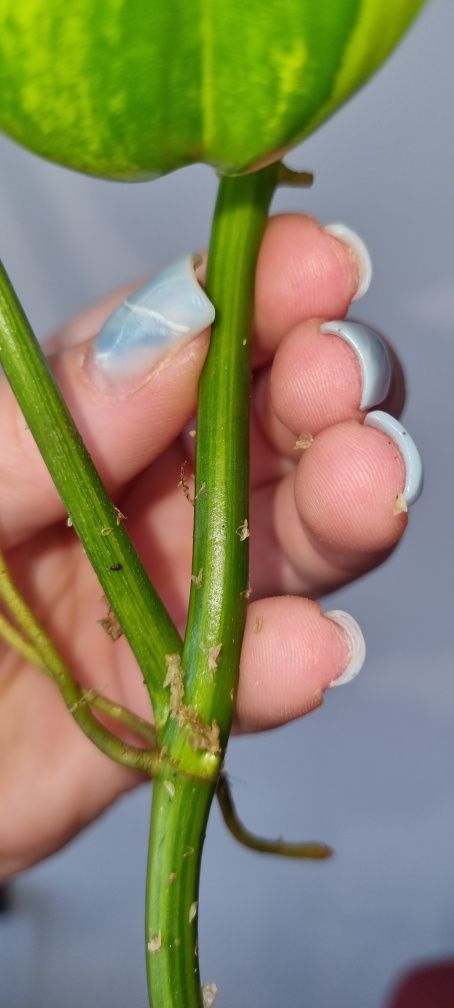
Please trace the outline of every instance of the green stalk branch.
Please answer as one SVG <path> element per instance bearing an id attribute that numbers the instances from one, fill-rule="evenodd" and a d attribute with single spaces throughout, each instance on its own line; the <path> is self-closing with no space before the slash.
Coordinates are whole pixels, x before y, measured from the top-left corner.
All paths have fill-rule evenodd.
<path id="1" fill-rule="evenodd" d="M 91 708 L 94 708 L 123 723 L 149 741 L 154 739 L 152 726 L 121 706 L 110 701 L 91 689 L 84 689 L 75 682 L 69 669 L 52 641 L 29 608 L 13 581 L 2 554 L 0 554 L 0 595 L 6 603 L 18 624 L 27 636 L 28 640 L 0 613 L 0 635 L 26 659 L 44 672 L 55 682 L 70 713 L 83 731 L 99 749 L 113 760 L 128 768 L 154 775 L 160 769 L 160 756 L 157 750 L 144 749 L 122 742 L 93 716 Z"/>
<path id="2" fill-rule="evenodd" d="M 178 633 L 146 573 L 107 493 L 52 377 L 44 357 L 4 269 L 0 263 L 0 361 L 51 476 L 70 516 L 73 525 L 96 572 L 105 594 L 122 627 L 140 666 L 152 700 L 156 725 L 164 724 L 168 713 L 168 696 L 163 687 L 165 672 L 164 654 L 181 651 L 181 643 Z"/>

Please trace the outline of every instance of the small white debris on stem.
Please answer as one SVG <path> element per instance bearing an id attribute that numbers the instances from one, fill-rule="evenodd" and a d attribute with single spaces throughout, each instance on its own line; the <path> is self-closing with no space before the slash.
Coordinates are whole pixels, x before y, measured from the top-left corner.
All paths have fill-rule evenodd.
<path id="1" fill-rule="evenodd" d="M 208 668 L 210 672 L 215 672 L 218 666 L 218 660 L 220 653 L 222 649 L 222 643 L 212 646 L 206 646 L 202 644 L 200 645 L 203 652 L 207 655 L 208 661 Z"/>
<path id="2" fill-rule="evenodd" d="M 181 665 L 181 657 L 177 652 L 176 654 L 166 655 L 165 660 L 167 669 L 167 673 L 164 682 L 164 688 L 170 686 L 170 698 L 171 712 L 174 717 L 178 717 L 181 708 L 183 704 L 184 696 L 183 673 Z"/>
<path id="3" fill-rule="evenodd" d="M 203 1008 L 212 1008 L 217 996 L 218 992 L 218 986 L 214 983 L 210 983 L 202 986 L 202 990 Z"/>
<path id="4" fill-rule="evenodd" d="M 203 568 L 200 568 L 200 569 L 197 575 L 191 575 L 191 580 L 195 587 L 197 588 L 201 587 L 203 579 Z"/>
<path id="5" fill-rule="evenodd" d="M 197 914 L 198 907 L 198 903 L 199 902 L 195 901 L 190 905 L 188 916 L 188 920 L 191 925 L 192 922 L 195 918 Z"/>
<path id="6" fill-rule="evenodd" d="M 161 932 L 160 930 L 156 935 L 152 935 L 147 945 L 147 948 L 150 953 L 156 953 L 160 951 L 162 943 Z"/>
<path id="7" fill-rule="evenodd" d="M 164 782 L 164 786 L 166 789 L 169 795 L 170 799 L 173 799 L 175 795 L 175 788 L 174 784 L 170 781 L 169 780 L 165 780 Z"/>
<path id="8" fill-rule="evenodd" d="M 248 520 L 245 518 L 242 524 L 236 529 L 238 536 L 239 534 L 240 541 L 244 541 L 250 536 L 250 532 L 248 524 Z"/>
<path id="9" fill-rule="evenodd" d="M 73 523 L 72 518 L 68 515 L 66 519 L 66 526 L 69 528 L 73 527 Z"/>
<path id="10" fill-rule="evenodd" d="M 191 429 L 193 430 L 189 430 L 188 435 L 189 433 L 189 437 L 194 438 L 196 437 L 196 429 Z"/>

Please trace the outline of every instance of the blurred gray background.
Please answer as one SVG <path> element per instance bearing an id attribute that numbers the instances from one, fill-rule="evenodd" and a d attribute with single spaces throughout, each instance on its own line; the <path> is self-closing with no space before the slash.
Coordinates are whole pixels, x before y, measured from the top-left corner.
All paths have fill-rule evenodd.
<path id="1" fill-rule="evenodd" d="M 203 979 L 219 984 L 219 1007 L 275 1008 L 277 1003 L 315 1008 L 384 1008 L 397 978 L 417 962 L 454 956 L 454 658 L 452 497 L 454 489 L 453 432 L 454 316 L 454 146 L 452 133 L 454 90 L 454 2 L 432 0 L 398 53 L 349 105 L 290 157 L 291 165 L 315 170 L 316 183 L 311 191 L 280 191 L 273 208 L 313 213 L 325 223 L 341 220 L 356 229 L 368 243 L 376 269 L 370 293 L 352 311 L 352 318 L 369 322 L 392 339 L 405 365 L 408 395 L 403 420 L 418 443 L 425 462 L 426 486 L 422 500 L 413 508 L 406 541 L 384 568 L 326 600 L 326 608 L 348 608 L 362 624 L 368 644 L 367 665 L 357 682 L 328 696 L 321 710 L 290 727 L 258 737 L 232 740 L 227 761 L 239 809 L 251 827 L 265 834 L 320 838 L 335 845 L 336 858 L 315 866 L 261 858 L 235 845 L 214 810 L 207 839 L 201 902 L 201 960 Z M 207 241 L 215 188 L 214 174 L 206 167 L 195 167 L 146 185 L 124 186 L 88 180 L 46 164 L 4 139 L 0 140 L 0 242 L 2 256 L 37 331 L 43 335 L 124 281 L 150 272 Z M 145 787 L 128 798 L 61 853 L 16 881 L 12 914 L 0 918 L 0 1004 L 13 1008 L 146 1008 L 142 945 L 143 889 L 149 794 Z"/>

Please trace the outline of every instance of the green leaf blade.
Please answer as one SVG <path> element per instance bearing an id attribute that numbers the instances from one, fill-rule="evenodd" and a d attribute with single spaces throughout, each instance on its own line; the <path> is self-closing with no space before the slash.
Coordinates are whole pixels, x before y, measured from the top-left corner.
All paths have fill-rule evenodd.
<path id="1" fill-rule="evenodd" d="M 40 155 L 86 173 L 113 179 L 141 180 L 199 161 L 210 163 L 223 174 L 238 174 L 273 160 L 319 125 L 367 79 L 387 57 L 425 0 L 248 0 L 178 0 L 165 4 L 140 0 L 74 0 L 71 5 L 58 0 L 3 0 L 0 11 L 0 128 Z"/>

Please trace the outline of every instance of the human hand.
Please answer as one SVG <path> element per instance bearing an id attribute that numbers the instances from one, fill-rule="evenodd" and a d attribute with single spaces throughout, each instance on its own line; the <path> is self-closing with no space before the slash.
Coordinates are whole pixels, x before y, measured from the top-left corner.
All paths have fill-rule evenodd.
<path id="1" fill-rule="evenodd" d="M 364 387 L 357 353 L 339 336 L 320 332 L 320 320 L 343 319 L 365 270 L 350 247 L 306 217 L 287 216 L 270 220 L 260 253 L 256 287 L 254 381 L 252 404 L 251 594 L 242 653 L 236 720 L 237 730 L 258 730 L 286 722 L 316 708 L 330 684 L 341 677 L 350 663 L 351 646 L 344 630 L 310 600 L 370 570 L 387 556 L 406 528 L 406 512 L 395 513 L 395 502 L 412 481 L 411 496 L 418 481 L 387 432 L 363 424 L 365 412 L 359 407 Z M 125 357 L 114 377 L 96 369 L 90 342 L 126 291 L 75 320 L 47 345 L 52 368 L 88 447 L 165 604 L 183 631 L 190 582 L 193 511 L 179 484 L 182 464 L 189 483 L 194 442 L 187 431 L 196 406 L 197 383 L 210 340 L 206 330 L 134 379 Z M 0 385 L 2 452 L 0 463 L 0 541 L 15 580 L 58 645 L 78 681 L 149 717 L 149 699 L 125 638 L 113 642 L 98 623 L 105 613 L 100 586 L 72 530 L 66 526 L 63 508 L 4 377 Z M 58 848 L 140 778 L 102 756 L 74 724 L 53 684 L 0 643 L 0 789 L 2 809 L 0 832 L 0 878 L 23 868 Z M 294 449 L 304 431 L 314 437 L 308 450 Z M 383 409 L 396 410 L 396 399 L 388 398 Z"/>

